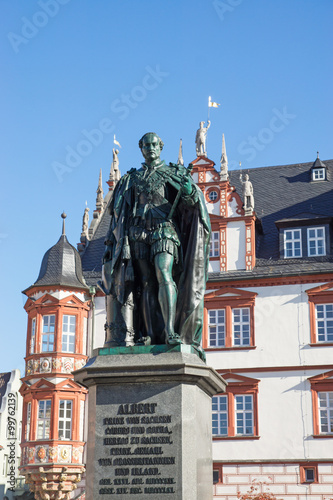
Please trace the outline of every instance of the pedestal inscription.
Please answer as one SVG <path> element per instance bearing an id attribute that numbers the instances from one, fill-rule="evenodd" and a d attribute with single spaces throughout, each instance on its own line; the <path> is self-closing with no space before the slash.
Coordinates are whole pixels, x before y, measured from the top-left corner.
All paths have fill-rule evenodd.
<path id="1" fill-rule="evenodd" d="M 101 386 L 97 388 L 96 413 L 96 435 L 99 436 L 95 444 L 95 472 L 98 478 L 98 495 L 102 498 L 115 497 L 123 499 L 141 496 L 158 495 L 162 494 L 164 499 L 173 498 L 179 482 L 179 467 L 181 463 L 180 443 L 181 439 L 181 428 L 179 418 L 171 413 L 172 408 L 167 403 L 170 399 L 177 400 L 177 388 L 167 384 L 160 388 L 164 397 L 164 403 L 161 396 L 145 384 L 137 384 L 131 391 L 130 397 L 131 401 L 138 399 L 138 395 L 147 397 L 136 403 L 130 403 L 124 402 L 124 391 L 117 388 Z M 152 396 L 147 398 L 149 392 L 153 392 Z"/>

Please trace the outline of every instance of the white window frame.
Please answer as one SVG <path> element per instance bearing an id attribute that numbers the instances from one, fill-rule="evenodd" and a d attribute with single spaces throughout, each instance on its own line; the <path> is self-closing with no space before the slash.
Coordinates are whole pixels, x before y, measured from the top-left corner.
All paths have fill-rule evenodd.
<path id="1" fill-rule="evenodd" d="M 35 352 L 35 348 L 36 330 L 36 317 L 34 318 L 32 318 L 31 327 L 31 332 L 30 349 L 30 354 L 34 354 Z"/>
<path id="2" fill-rule="evenodd" d="M 333 422 L 333 391 L 318 391 L 318 406 L 319 426 L 319 430 L 320 434 L 331 435 L 333 434 L 333 424 L 329 427 L 331 422 Z"/>
<path id="3" fill-rule="evenodd" d="M 210 246 L 209 256 L 210 258 L 215 257 L 219 257 L 220 253 L 220 232 L 218 231 L 212 231 L 211 235 Z"/>
<path id="4" fill-rule="evenodd" d="M 318 256 L 324 256 L 326 255 L 325 234 L 325 229 L 324 225 L 319 227 L 308 227 L 307 230 L 307 239 L 308 255 L 309 257 Z M 311 253 L 310 242 L 314 242 L 315 244 L 315 253 Z M 310 231 L 315 231 L 315 236 L 310 237 Z M 318 236 L 317 233 L 322 230 L 323 236 Z M 323 249 L 323 253 L 319 253 L 319 248 Z M 320 247 L 319 246 L 319 242 L 322 242 L 322 246 Z"/>
<path id="5" fill-rule="evenodd" d="M 38 405 L 37 431 L 37 435 L 36 440 L 46 440 L 50 439 L 51 417 L 51 411 L 52 407 L 51 400 L 39 400 Z M 48 410 L 49 412 L 49 416 L 47 416 Z"/>
<path id="6" fill-rule="evenodd" d="M 315 304 L 316 318 L 316 339 L 318 343 L 324 343 L 333 342 L 333 304 L 323 304 Z M 323 330 L 320 333 L 319 329 Z"/>
<path id="7" fill-rule="evenodd" d="M 312 180 L 315 181 L 325 180 L 325 168 L 314 168 L 312 171 Z"/>
<path id="8" fill-rule="evenodd" d="M 223 309 L 208 309 L 208 343 L 209 347 L 225 347 L 226 343 L 226 310 L 222 308 Z"/>
<path id="9" fill-rule="evenodd" d="M 252 394 L 235 394 L 234 398 L 235 404 L 235 436 L 249 436 L 254 435 L 254 403 Z M 250 428 L 250 432 L 248 432 L 248 425 Z"/>
<path id="10" fill-rule="evenodd" d="M 216 395 L 218 396 L 213 396 L 212 401 L 212 433 L 213 437 L 224 436 L 224 437 L 228 436 L 228 429 L 229 425 L 228 418 L 228 395 Z"/>
<path id="11" fill-rule="evenodd" d="M 59 400 L 59 408 L 58 431 L 58 440 L 71 440 L 72 436 L 72 424 L 73 404 L 73 400 Z M 67 413 L 67 412 L 69 412 L 69 417 Z"/>
<path id="12" fill-rule="evenodd" d="M 250 307 L 242 307 L 240 308 L 232 308 L 232 338 L 233 346 L 251 346 L 251 326 Z M 236 320 L 236 315 L 239 316 L 239 321 Z M 247 315 L 248 320 L 243 319 Z"/>
<path id="13" fill-rule="evenodd" d="M 31 415 L 31 402 L 28 402 L 27 405 L 26 422 L 26 436 L 25 434 L 26 441 L 29 441 L 30 433 Z"/>
<path id="14" fill-rule="evenodd" d="M 63 315 L 62 324 L 62 352 L 75 353 L 75 344 L 76 324 L 76 315 Z M 74 319 L 74 326 L 72 323 L 72 319 Z M 73 330 L 73 326 L 74 328 L 74 333 Z"/>
<path id="15" fill-rule="evenodd" d="M 298 229 L 285 229 L 284 232 L 284 258 L 288 259 L 289 258 L 301 258 L 302 256 L 302 232 L 300 228 Z M 292 234 L 292 238 L 287 240 L 287 233 L 291 233 Z M 287 243 L 291 243 L 291 248 L 287 248 Z M 295 248 L 295 244 L 296 244 L 299 243 L 299 249 Z M 299 250 L 300 254 L 299 255 L 295 255 L 298 250 Z M 287 254 L 291 249 L 291 255 L 287 255 Z M 297 233 L 299 233 L 299 237 L 294 236 Z"/>
<path id="16" fill-rule="evenodd" d="M 42 339 L 42 347 L 41 352 L 50 352 L 54 351 L 55 343 L 55 315 L 53 314 L 51 315 L 45 315 L 43 316 Z M 54 318 L 53 323 L 50 318 Z M 46 347 L 46 349 L 44 349 L 44 344 Z M 48 318 L 47 322 L 46 318 Z M 50 340 L 53 339 L 52 341 Z"/>

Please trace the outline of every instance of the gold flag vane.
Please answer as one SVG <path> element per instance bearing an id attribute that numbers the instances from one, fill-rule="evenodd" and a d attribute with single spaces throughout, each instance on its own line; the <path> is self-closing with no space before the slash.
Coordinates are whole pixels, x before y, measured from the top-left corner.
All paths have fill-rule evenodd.
<path id="1" fill-rule="evenodd" d="M 211 96 L 209 96 L 208 101 L 208 121 L 209 119 L 209 112 L 211 107 L 216 108 L 217 108 L 221 105 L 220 104 L 216 102 L 211 100 Z"/>

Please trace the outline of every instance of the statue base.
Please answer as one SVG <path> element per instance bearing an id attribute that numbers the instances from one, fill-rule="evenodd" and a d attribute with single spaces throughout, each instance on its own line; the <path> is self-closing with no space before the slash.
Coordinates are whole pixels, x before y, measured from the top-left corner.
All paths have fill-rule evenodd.
<path id="1" fill-rule="evenodd" d="M 86 500 L 108 499 L 135 500 L 157 499 L 162 494 L 165 500 L 179 500 L 212 499 L 212 459 L 211 396 L 224 391 L 226 384 L 216 371 L 206 366 L 191 346 L 185 345 L 170 346 L 166 345 L 107 348 L 96 349 L 93 356 L 83 368 L 75 372 L 75 380 L 89 388 L 86 493 Z"/>

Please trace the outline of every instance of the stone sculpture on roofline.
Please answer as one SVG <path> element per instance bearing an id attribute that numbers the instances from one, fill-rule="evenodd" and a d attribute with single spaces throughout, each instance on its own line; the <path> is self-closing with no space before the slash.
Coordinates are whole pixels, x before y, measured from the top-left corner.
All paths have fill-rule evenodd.
<path id="1" fill-rule="evenodd" d="M 105 240 L 106 248 L 103 260 L 103 281 L 99 284 L 107 296 L 106 347 L 158 344 L 188 344 L 193 346 L 203 359 L 205 354 L 200 346 L 202 333 L 204 297 L 208 268 L 210 233 L 210 222 L 202 192 L 193 181 L 190 175 L 192 164 L 186 169 L 180 164 L 166 163 L 159 158 L 164 144 L 156 133 L 146 133 L 138 143 L 145 160 L 140 169 L 133 169 L 123 176 L 116 186 L 109 209 L 111 216 L 110 226 Z M 200 143 L 204 152 L 205 143 Z"/>
<path id="2" fill-rule="evenodd" d="M 195 144 L 196 142 L 196 152 L 197 156 L 207 156 L 206 147 L 206 138 L 209 127 L 211 122 L 208 119 L 207 123 L 207 127 L 204 127 L 205 122 L 201 121 L 199 125 L 199 128 L 196 133 Z"/>
<path id="3" fill-rule="evenodd" d="M 254 208 L 253 186 L 249 179 L 249 175 L 245 173 L 245 179 L 243 182 L 242 177 L 242 172 L 240 175 L 240 180 L 242 184 L 242 190 L 244 206 L 245 215 L 252 215 Z"/>

